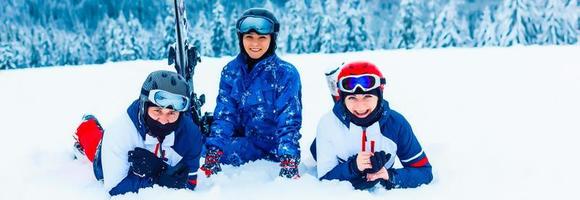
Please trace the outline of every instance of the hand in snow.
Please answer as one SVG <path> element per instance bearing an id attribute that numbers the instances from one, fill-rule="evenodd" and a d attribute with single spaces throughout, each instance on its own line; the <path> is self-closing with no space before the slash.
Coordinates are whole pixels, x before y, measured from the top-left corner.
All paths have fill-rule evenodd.
<path id="1" fill-rule="evenodd" d="M 386 168 L 382 167 L 378 172 L 374 173 L 369 173 L 366 175 L 367 181 L 374 181 L 379 179 L 388 180 L 389 180 L 388 170 L 387 172 Z"/>
<path id="2" fill-rule="evenodd" d="M 174 188 L 179 189 L 188 187 L 188 172 L 189 170 L 187 166 L 181 162 L 176 165 L 177 166 L 170 167 L 162 173 L 161 174 L 158 179 L 157 182 L 160 186 L 164 186 L 170 188 Z"/>
<path id="3" fill-rule="evenodd" d="M 221 171 L 221 167 L 219 161 L 224 152 L 220 150 L 216 147 L 212 146 L 208 148 L 207 153 L 205 159 L 205 163 L 202 165 L 200 169 L 204 172 L 207 177 L 209 177 L 213 174 L 216 174 Z"/>
<path id="4" fill-rule="evenodd" d="M 130 170 L 136 175 L 142 178 L 154 178 L 158 176 L 168 165 L 160 158 L 151 152 L 142 148 L 138 147 L 131 151 L 128 152 L 128 161 L 130 164 Z"/>
<path id="5" fill-rule="evenodd" d="M 385 164 L 390 160 L 391 156 L 391 154 L 390 153 L 386 153 L 383 151 L 379 151 L 381 152 L 375 152 L 370 158 L 370 159 L 372 167 L 373 168 L 365 170 L 366 173 L 374 173 L 378 172 L 381 168 L 384 168 Z"/>
<path id="6" fill-rule="evenodd" d="M 293 156 L 284 155 L 281 159 L 280 165 L 281 169 L 279 175 L 279 176 L 283 177 L 296 179 L 299 178 L 298 166 L 300 162 L 300 160 L 301 159 L 292 157 Z"/>

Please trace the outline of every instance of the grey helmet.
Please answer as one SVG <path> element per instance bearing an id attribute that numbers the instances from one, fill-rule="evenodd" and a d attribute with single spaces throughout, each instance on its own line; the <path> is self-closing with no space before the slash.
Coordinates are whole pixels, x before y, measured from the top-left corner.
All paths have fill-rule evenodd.
<path id="1" fill-rule="evenodd" d="M 189 87 L 185 79 L 180 75 L 174 72 L 165 70 L 160 70 L 150 73 L 145 80 L 142 86 L 139 98 L 140 107 L 140 111 L 139 116 L 141 122 L 143 122 L 145 111 L 145 107 L 147 102 L 149 102 L 148 98 L 150 90 L 161 90 L 175 94 L 184 96 L 189 98 L 190 94 Z"/>

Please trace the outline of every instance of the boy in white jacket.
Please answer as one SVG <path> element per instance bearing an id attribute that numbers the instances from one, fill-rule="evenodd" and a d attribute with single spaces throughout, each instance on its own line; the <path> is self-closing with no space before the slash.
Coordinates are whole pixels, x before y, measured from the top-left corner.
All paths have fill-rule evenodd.
<path id="1" fill-rule="evenodd" d="M 376 66 L 367 62 L 354 62 L 346 65 L 342 68 L 338 76 L 338 85 L 340 98 L 332 110 L 321 118 L 318 125 L 316 140 L 311 148 L 313 155 L 317 161 L 317 171 L 319 179 L 350 181 L 356 189 L 365 189 L 373 187 L 379 182 L 386 189 L 416 187 L 422 184 L 428 184 L 432 179 L 431 166 L 425 154 L 406 119 L 399 113 L 390 109 L 387 101 L 382 98 L 382 92 L 386 81 Z M 402 162 L 403 168 L 397 169 L 392 168 L 396 157 Z"/>

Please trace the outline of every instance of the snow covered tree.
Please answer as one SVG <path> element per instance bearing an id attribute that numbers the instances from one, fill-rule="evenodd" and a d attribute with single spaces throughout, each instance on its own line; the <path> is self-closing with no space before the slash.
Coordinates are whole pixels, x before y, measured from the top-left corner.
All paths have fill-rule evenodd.
<path id="1" fill-rule="evenodd" d="M 116 19 L 108 18 L 108 22 L 104 23 L 107 36 L 107 42 L 106 46 L 107 52 L 107 61 L 111 61 L 114 62 L 122 60 L 120 52 L 121 48 L 121 44 L 120 43 L 122 31 Z"/>
<path id="2" fill-rule="evenodd" d="M 441 12 L 438 11 L 440 10 L 436 10 L 436 6 L 438 2 L 435 0 L 429 0 L 423 2 L 424 12 L 425 13 L 424 18 L 424 23 L 425 39 L 423 43 L 425 47 L 431 47 L 435 46 L 433 41 L 432 41 L 435 34 L 434 29 L 438 15 L 436 14 Z"/>
<path id="3" fill-rule="evenodd" d="M 309 16 L 311 16 L 308 25 L 308 33 L 307 31 L 308 37 L 308 52 L 320 52 L 322 41 L 321 35 L 323 23 L 323 19 L 324 13 L 321 2 L 320 0 L 313 0 L 310 2 L 310 6 L 308 10 Z"/>
<path id="4" fill-rule="evenodd" d="M 165 30 L 163 35 L 164 39 L 163 38 L 162 46 L 160 50 L 162 54 L 162 58 L 167 58 L 169 47 L 169 46 L 173 45 L 176 41 L 175 18 L 173 11 L 169 7 L 166 9 L 170 11 L 168 15 L 166 16 L 165 16 L 163 24 L 164 26 L 164 30 Z M 192 32 L 191 28 L 189 31 Z M 194 22 L 190 22 L 190 23 L 194 23 L 195 21 Z"/>
<path id="5" fill-rule="evenodd" d="M 486 7 L 484 10 L 481 22 L 480 22 L 479 26 L 475 31 L 474 36 L 475 34 L 475 46 L 477 47 L 492 46 L 497 46 L 498 44 L 498 40 L 496 31 L 497 23 L 496 25 L 495 20 L 493 17 L 493 12 L 490 11 L 489 7 Z"/>
<path id="6" fill-rule="evenodd" d="M 458 15 L 457 17 L 457 8 L 458 2 L 455 0 L 450 0 L 448 4 L 444 7 L 443 11 L 439 14 L 435 21 L 435 25 L 433 29 L 433 35 L 431 43 L 431 47 L 435 48 L 456 47 L 460 47 L 464 45 L 464 39 L 468 38 L 468 36 L 466 24 L 462 23 L 462 21 Z"/>
<path id="7" fill-rule="evenodd" d="M 286 2 L 286 7 L 288 11 L 286 15 L 283 19 L 284 29 L 283 35 L 287 36 L 286 37 L 286 52 L 293 53 L 298 53 L 298 54 L 307 52 L 308 48 L 308 41 L 307 30 L 306 15 L 307 11 L 306 6 L 304 0 L 290 0 Z"/>
<path id="8" fill-rule="evenodd" d="M 392 36 L 393 36 L 395 48 L 404 48 L 409 49 L 418 48 L 422 47 L 425 36 L 423 28 L 423 24 L 421 20 L 420 14 L 421 12 L 418 8 L 417 3 L 413 0 L 401 0 L 401 8 L 399 13 L 399 17 L 396 21 Z"/>
<path id="9" fill-rule="evenodd" d="M 143 56 L 143 47 L 142 49 L 143 43 L 144 35 L 142 35 L 142 27 L 139 21 L 131 14 L 129 16 L 129 20 L 125 21 L 125 17 L 122 13 L 119 18 L 119 24 L 121 28 L 121 35 L 120 40 L 121 50 L 120 50 L 122 60 L 132 60 L 141 59 Z"/>
<path id="10" fill-rule="evenodd" d="M 15 55 L 14 50 L 11 46 L 12 45 L 8 44 L 4 43 L 5 44 L 0 43 L 0 55 L 3 55 L 1 56 L 0 57 L 0 70 L 14 69 L 16 68 L 16 64 L 14 59 Z"/>
<path id="11" fill-rule="evenodd" d="M 344 23 L 346 24 L 346 29 L 344 33 L 343 38 L 345 41 L 344 51 L 360 51 L 366 49 L 373 49 L 372 40 L 366 29 L 365 21 L 363 10 L 366 6 L 364 0 L 346 0 L 343 5 L 343 8 L 340 10 L 345 10 L 346 12 L 345 18 L 342 18 Z"/>
<path id="12" fill-rule="evenodd" d="M 212 50 L 213 52 L 212 48 L 210 36 L 210 27 L 209 23 L 203 12 L 199 12 L 199 16 L 198 16 L 196 24 L 192 31 L 191 29 L 190 29 L 188 37 L 192 39 L 193 44 L 199 44 L 198 49 L 200 54 L 202 55 L 209 56 L 213 55 Z"/>
<path id="13" fill-rule="evenodd" d="M 505 0 L 498 10 L 496 16 L 499 23 L 498 30 L 498 34 L 499 44 L 502 46 L 510 46 L 519 44 L 524 45 L 535 44 L 537 36 L 540 31 L 540 24 L 538 20 L 538 13 L 535 1 L 527 0 Z"/>
<path id="14" fill-rule="evenodd" d="M 227 42 L 225 38 L 226 22 L 224 15 L 224 9 L 219 0 L 214 4 L 213 15 L 211 39 L 211 43 L 214 57 L 220 57 L 225 54 L 226 54 L 227 50 Z"/>
<path id="15" fill-rule="evenodd" d="M 240 52 L 239 51 L 239 43 L 236 26 L 239 14 L 237 9 L 235 7 L 232 11 L 229 21 L 227 29 L 228 30 L 227 34 L 228 38 L 227 43 L 228 47 L 228 51 L 227 55 L 235 55 Z"/>
<path id="16" fill-rule="evenodd" d="M 332 53 L 339 52 L 340 46 L 340 41 L 335 37 L 339 34 L 338 29 L 339 24 L 337 23 L 338 15 L 342 13 L 337 12 L 338 8 L 337 1 L 335 0 L 326 0 L 324 6 L 325 10 L 325 14 L 322 19 L 322 28 L 319 36 L 321 40 L 320 52 L 327 53 Z"/>
<path id="17" fill-rule="evenodd" d="M 544 33 L 542 38 L 540 38 L 542 44 L 552 44 L 556 45 L 569 44 L 575 44 L 577 41 L 577 32 L 574 26 L 576 19 L 573 13 L 566 12 L 566 7 L 565 3 L 561 0 L 548 0 L 545 11 Z"/>

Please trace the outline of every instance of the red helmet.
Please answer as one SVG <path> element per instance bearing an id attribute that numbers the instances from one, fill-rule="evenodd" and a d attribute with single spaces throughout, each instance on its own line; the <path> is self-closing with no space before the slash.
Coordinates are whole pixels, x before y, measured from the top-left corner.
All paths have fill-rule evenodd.
<path id="1" fill-rule="evenodd" d="M 343 98 L 347 95 L 352 94 L 374 94 L 382 98 L 382 93 L 384 86 L 386 82 L 384 76 L 377 67 L 373 64 L 369 62 L 361 61 L 349 63 L 343 66 L 337 78 L 337 82 L 339 90 L 340 97 Z"/>

